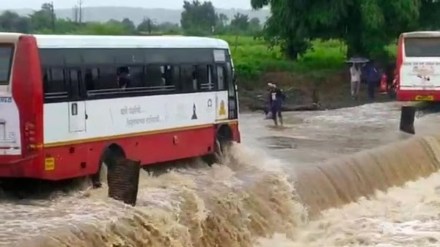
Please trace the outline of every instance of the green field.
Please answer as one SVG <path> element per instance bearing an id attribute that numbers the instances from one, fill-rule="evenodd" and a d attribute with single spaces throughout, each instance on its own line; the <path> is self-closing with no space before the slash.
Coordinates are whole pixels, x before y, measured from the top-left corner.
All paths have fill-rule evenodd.
<path id="1" fill-rule="evenodd" d="M 246 79 L 254 78 L 264 72 L 269 71 L 288 71 L 304 73 L 341 69 L 344 65 L 346 47 L 342 42 L 334 40 L 322 42 L 318 40 L 313 42 L 313 47 L 302 56 L 298 61 L 294 62 L 285 58 L 278 47 L 269 48 L 269 46 L 265 41 L 246 36 L 219 36 L 219 38 L 226 40 L 230 46 L 238 76 Z"/>
<path id="2" fill-rule="evenodd" d="M 346 50 L 346 46 L 343 42 L 336 40 L 324 41 L 316 40 L 312 42 L 313 46 L 301 58 L 296 61 L 292 61 L 285 58 L 278 47 L 269 48 L 269 45 L 263 40 L 247 36 L 236 36 L 230 35 L 228 36 L 218 36 L 218 38 L 225 40 L 229 43 L 232 53 L 237 74 L 241 79 L 250 79 L 255 78 L 265 72 L 287 71 L 306 74 L 321 75 L 344 68 Z M 391 44 L 386 49 L 391 57 L 395 56 L 396 44 Z"/>

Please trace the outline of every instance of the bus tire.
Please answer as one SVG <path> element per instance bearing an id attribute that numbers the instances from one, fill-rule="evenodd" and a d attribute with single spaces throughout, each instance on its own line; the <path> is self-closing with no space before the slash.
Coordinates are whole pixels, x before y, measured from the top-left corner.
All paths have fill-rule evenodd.
<path id="1" fill-rule="evenodd" d="M 108 196 L 113 199 L 123 202 L 130 205 L 135 206 L 137 199 L 141 162 L 127 159 L 119 159 L 115 165 L 108 170 Z"/>
<path id="2" fill-rule="evenodd" d="M 233 136 L 231 128 L 227 125 L 222 125 L 217 129 L 216 136 L 213 151 L 214 152 L 208 155 L 207 155 L 203 158 L 205 162 L 209 165 L 211 165 L 215 163 L 220 163 L 221 160 L 224 155 L 225 151 L 227 151 L 232 144 Z"/>
<path id="3" fill-rule="evenodd" d="M 119 160 L 124 159 L 125 159 L 125 153 L 124 151 L 119 145 L 115 144 L 111 144 L 103 150 L 99 163 L 99 167 L 97 173 L 93 174 L 91 178 L 93 187 L 98 188 L 102 187 L 102 182 L 104 181 L 107 185 L 108 183 L 108 172 L 112 169 L 109 169 L 118 164 Z"/>
<path id="4" fill-rule="evenodd" d="M 134 161 L 127 159 L 124 151 L 118 144 L 112 144 L 102 152 L 99 171 L 92 179 L 94 188 L 102 186 L 101 181 L 103 180 L 107 183 L 108 189 L 108 196 L 112 198 L 133 206 L 136 204 L 140 171 L 140 161 Z"/>
<path id="5" fill-rule="evenodd" d="M 415 120 L 416 111 L 417 111 L 416 107 L 412 106 L 402 106 L 401 111 L 400 125 L 399 127 L 400 131 L 410 134 L 415 134 L 414 122 Z"/>

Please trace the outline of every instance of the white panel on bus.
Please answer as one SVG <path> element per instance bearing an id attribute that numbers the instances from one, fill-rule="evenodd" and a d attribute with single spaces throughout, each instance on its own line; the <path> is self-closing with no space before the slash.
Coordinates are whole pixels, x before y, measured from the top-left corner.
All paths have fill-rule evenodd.
<path id="1" fill-rule="evenodd" d="M 68 114 L 66 107 L 67 103 L 52 103 L 44 105 L 44 144 L 59 142 L 64 142 L 85 139 L 137 133 L 151 131 L 163 130 L 175 128 L 197 126 L 208 124 L 214 124 L 217 116 L 217 109 L 215 103 L 218 93 L 213 92 L 187 94 L 132 97 L 86 101 L 87 117 L 87 131 L 72 133 L 69 131 Z M 227 92 L 220 92 L 220 99 L 225 100 L 226 114 L 227 110 Z M 56 128 L 50 123 L 58 123 Z"/>
<path id="2" fill-rule="evenodd" d="M 402 64 L 400 75 L 400 89 L 407 90 L 440 90 L 440 58 L 405 58 L 406 61 Z"/>
<path id="3" fill-rule="evenodd" d="M 11 95 L 0 95 L 0 155 L 20 155 L 22 149 L 21 144 L 20 127 L 20 123 L 18 107 L 13 99 Z"/>

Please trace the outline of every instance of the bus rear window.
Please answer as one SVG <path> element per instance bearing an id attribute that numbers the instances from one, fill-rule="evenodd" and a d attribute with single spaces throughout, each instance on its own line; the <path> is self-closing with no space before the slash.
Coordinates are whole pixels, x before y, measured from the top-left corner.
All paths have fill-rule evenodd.
<path id="1" fill-rule="evenodd" d="M 440 38 L 407 38 L 404 40 L 405 52 L 406 57 L 440 57 Z"/>
<path id="2" fill-rule="evenodd" d="M 8 85 L 10 76 L 12 60 L 13 50 L 13 46 L 10 46 L 0 45 L 0 85 Z"/>

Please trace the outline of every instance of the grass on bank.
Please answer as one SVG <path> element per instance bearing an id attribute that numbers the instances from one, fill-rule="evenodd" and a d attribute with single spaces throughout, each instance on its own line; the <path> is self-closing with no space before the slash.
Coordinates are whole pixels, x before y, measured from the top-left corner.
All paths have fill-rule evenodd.
<path id="1" fill-rule="evenodd" d="M 336 40 L 324 41 L 317 40 L 313 42 L 313 47 L 306 52 L 298 61 L 292 61 L 285 58 L 277 46 L 270 48 L 266 42 L 262 40 L 247 36 L 220 36 L 218 37 L 225 40 L 229 43 L 237 72 L 239 77 L 248 79 L 255 78 L 264 72 L 271 71 L 269 72 L 283 71 L 303 73 L 308 73 L 340 69 L 344 66 L 346 47 L 342 42 Z"/>
<path id="2" fill-rule="evenodd" d="M 238 77 L 245 79 L 253 79 L 265 72 L 275 72 L 279 71 L 286 72 L 292 72 L 314 76 L 321 77 L 327 74 L 344 68 L 345 64 L 345 57 L 347 49 L 346 45 L 342 42 L 338 40 L 332 40 L 326 41 L 316 40 L 312 42 L 312 48 L 307 51 L 303 56 L 296 61 L 289 60 L 280 52 L 280 47 L 276 46 L 271 48 L 264 40 L 255 38 L 250 36 L 244 36 L 226 35 L 224 36 L 218 36 L 218 38 L 225 40 L 229 43 L 233 57 Z M 393 43 L 386 47 L 390 57 L 395 57 L 397 46 Z"/>

